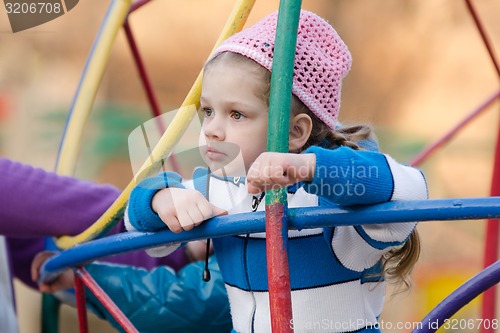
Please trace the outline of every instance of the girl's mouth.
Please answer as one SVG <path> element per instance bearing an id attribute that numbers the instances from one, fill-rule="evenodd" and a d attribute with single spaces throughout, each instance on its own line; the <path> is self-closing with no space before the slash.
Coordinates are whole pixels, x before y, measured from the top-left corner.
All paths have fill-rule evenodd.
<path id="1" fill-rule="evenodd" d="M 207 147 L 207 149 L 206 154 L 209 159 L 212 160 L 216 161 L 224 159 L 227 155 L 224 153 L 211 147 Z"/>

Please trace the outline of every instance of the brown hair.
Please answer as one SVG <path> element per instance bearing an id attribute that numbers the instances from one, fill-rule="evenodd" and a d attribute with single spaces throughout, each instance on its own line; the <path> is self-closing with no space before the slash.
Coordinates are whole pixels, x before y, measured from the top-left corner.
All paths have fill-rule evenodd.
<path id="1" fill-rule="evenodd" d="M 312 120 L 312 130 L 309 138 L 305 144 L 299 152 L 307 149 L 308 147 L 321 144 L 325 148 L 336 148 L 342 146 L 346 146 L 355 150 L 362 150 L 363 148 L 357 144 L 359 141 L 368 139 L 376 142 L 376 138 L 371 127 L 367 125 L 359 125 L 343 127 L 333 130 L 329 127 L 315 115 L 295 95 L 292 95 L 291 114 L 294 115 L 302 113 L 306 113 Z M 391 250 L 384 254 L 380 261 L 382 268 L 382 277 L 386 277 L 389 282 L 393 282 L 402 285 L 404 290 L 410 288 L 411 284 L 410 276 L 413 268 L 420 255 L 420 239 L 416 228 L 411 234 L 407 241 L 401 246 Z M 209 60 L 205 66 L 205 72 L 214 63 L 223 60 L 231 62 L 233 64 L 248 64 L 251 68 L 255 68 L 262 77 L 263 84 L 259 91 L 254 92 L 259 96 L 269 105 L 271 74 L 268 70 L 258 64 L 254 61 L 240 54 L 229 52 L 224 52 Z"/>

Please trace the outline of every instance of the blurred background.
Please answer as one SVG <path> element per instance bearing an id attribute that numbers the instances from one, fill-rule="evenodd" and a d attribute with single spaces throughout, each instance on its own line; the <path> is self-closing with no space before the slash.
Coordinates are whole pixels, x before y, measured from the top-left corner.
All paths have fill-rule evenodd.
<path id="1" fill-rule="evenodd" d="M 464 1 L 448 0 L 303 0 L 303 7 L 315 12 L 329 20 L 349 47 L 353 56 L 353 68 L 344 83 L 340 121 L 348 124 L 369 123 L 375 127 L 383 150 L 405 164 L 424 147 L 438 138 L 499 89 L 499 79 Z M 68 13 L 49 23 L 15 34 L 11 32 L 6 12 L 0 7 L 0 155 L 50 170 L 54 169 L 56 156 L 66 117 L 85 62 L 108 5 L 108 1 L 84 0 Z M 163 110 L 168 111 L 178 107 L 187 93 L 210 51 L 232 8 L 235 0 L 156 0 L 143 7 L 132 15 L 130 22 Z M 120 31 L 87 126 L 76 174 L 78 178 L 124 187 L 132 178 L 126 138 L 134 128 L 151 118 L 147 102 L 124 33 Z M 423 242 L 423 252 L 414 274 L 414 285 L 411 291 L 387 298 L 383 319 L 392 323 L 419 321 L 445 296 L 482 268 L 485 221 L 450 222 L 422 223 L 419 227 Z M 431 199 L 489 196 L 496 136 L 499 127 L 499 100 L 474 121 L 449 144 L 420 166 L 427 176 Z M 17 303 L 22 333 L 39 333 L 39 295 L 16 282 Z M 500 0 L 476 0 L 474 4 L 497 53 L 500 47 Z M 278 8 L 278 0 L 259 0 L 256 4 L 247 24 L 251 24 Z M 76 311 L 65 307 L 60 332 L 76 332 Z M 460 318 L 479 318 L 479 303 L 477 299 L 456 315 Z M 112 331 L 107 323 L 92 317 L 91 332 Z"/>

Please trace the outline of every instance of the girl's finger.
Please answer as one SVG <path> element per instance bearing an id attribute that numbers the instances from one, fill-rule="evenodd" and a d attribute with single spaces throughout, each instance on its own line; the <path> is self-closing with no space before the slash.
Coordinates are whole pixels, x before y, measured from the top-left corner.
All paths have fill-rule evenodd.
<path id="1" fill-rule="evenodd" d="M 31 273 L 32 281 L 37 282 L 39 278 L 39 270 L 43 263 L 49 258 L 55 254 L 55 252 L 48 251 L 44 251 L 39 253 L 34 257 L 34 258 L 32 262 L 31 269 Z"/>
<path id="2" fill-rule="evenodd" d="M 204 217 L 199 208 L 197 204 L 194 208 L 188 210 L 187 212 L 190 217 L 192 222 L 194 226 L 198 226 L 199 225 L 205 220 Z"/>
<path id="3" fill-rule="evenodd" d="M 184 209 L 179 212 L 178 213 L 177 218 L 182 229 L 182 230 L 187 231 L 191 230 L 194 226 L 195 223 L 189 214 L 189 208 L 185 209 Z"/>
<path id="4" fill-rule="evenodd" d="M 199 203 L 198 202 L 197 207 L 202 216 L 202 220 L 206 220 L 214 216 L 212 212 L 213 211 L 212 206 L 208 201 L 207 202 Z"/>
<path id="5" fill-rule="evenodd" d="M 180 223 L 175 215 L 173 215 L 167 214 L 169 215 L 161 216 L 160 217 L 162 220 L 172 232 L 177 233 L 181 232 L 183 230 Z"/>

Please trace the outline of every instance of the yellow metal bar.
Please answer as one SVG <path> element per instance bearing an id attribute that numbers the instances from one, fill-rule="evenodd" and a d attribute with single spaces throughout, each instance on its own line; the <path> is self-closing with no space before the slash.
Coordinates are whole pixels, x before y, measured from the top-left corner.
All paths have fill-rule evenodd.
<path id="1" fill-rule="evenodd" d="M 63 175 L 73 175 L 75 168 L 77 159 L 81 144 L 82 134 L 93 104 L 106 67 L 115 38 L 127 15 L 132 0 L 113 0 L 110 5 L 88 58 L 83 74 L 76 92 L 70 112 L 70 116 L 64 133 L 57 161 L 56 172 Z"/>
<path id="2" fill-rule="evenodd" d="M 79 235 L 73 237 L 64 236 L 55 241 L 60 248 L 65 249 L 94 238 L 110 227 L 122 217 L 122 213 L 126 204 L 131 191 L 140 180 L 149 175 L 156 168 L 152 168 L 154 161 L 158 162 L 169 154 L 187 128 L 192 119 L 196 114 L 199 103 L 203 71 L 201 71 L 181 106 L 178 112 L 152 152 L 151 157 L 143 164 L 137 177 L 132 180 L 117 199 L 99 219 L 90 227 Z M 222 41 L 234 34 L 242 30 L 251 11 L 256 0 L 238 0 L 233 9 L 212 51 L 216 49 Z"/>

